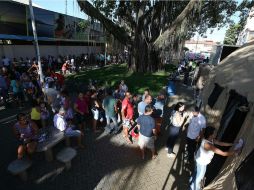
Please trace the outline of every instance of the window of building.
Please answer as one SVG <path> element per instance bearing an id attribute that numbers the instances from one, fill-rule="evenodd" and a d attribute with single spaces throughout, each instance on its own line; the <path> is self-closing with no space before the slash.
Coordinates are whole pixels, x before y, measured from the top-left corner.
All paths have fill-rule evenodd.
<path id="1" fill-rule="evenodd" d="M 254 169 L 254 149 L 245 159 L 238 168 L 235 173 L 235 176 L 237 188 L 239 190 L 252 190 L 254 186 L 254 177 L 253 173 Z"/>

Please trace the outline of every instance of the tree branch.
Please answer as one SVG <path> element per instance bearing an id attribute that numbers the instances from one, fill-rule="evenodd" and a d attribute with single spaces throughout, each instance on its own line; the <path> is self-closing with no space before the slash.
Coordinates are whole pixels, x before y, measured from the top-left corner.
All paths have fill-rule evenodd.
<path id="1" fill-rule="evenodd" d="M 167 39 L 175 30 L 177 26 L 181 24 L 184 19 L 190 14 L 194 7 L 196 3 L 198 3 L 202 0 L 190 0 L 190 1 L 185 8 L 181 13 L 181 14 L 177 16 L 177 18 L 173 21 L 172 25 L 170 25 L 168 29 L 167 29 L 156 39 L 154 43 L 155 47 L 159 49 L 160 48 L 163 46 L 165 39 Z"/>
<path id="2" fill-rule="evenodd" d="M 98 10 L 90 3 L 87 1 L 81 0 L 77 0 L 78 3 L 82 11 L 83 11 L 88 15 L 100 21 L 109 33 L 111 33 L 117 40 L 123 44 L 131 44 L 131 39 L 127 32 L 122 28 L 117 25 L 113 22 L 107 18 Z"/>

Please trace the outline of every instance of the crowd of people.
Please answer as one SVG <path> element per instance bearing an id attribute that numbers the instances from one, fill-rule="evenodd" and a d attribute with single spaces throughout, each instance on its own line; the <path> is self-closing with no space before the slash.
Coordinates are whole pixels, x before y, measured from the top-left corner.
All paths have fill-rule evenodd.
<path id="1" fill-rule="evenodd" d="M 41 57 L 41 61 L 42 69 L 44 72 L 48 70 L 52 70 L 54 71 L 59 70 L 64 74 L 69 73 L 78 72 L 83 69 L 90 65 L 91 66 L 92 65 L 100 67 L 105 65 L 105 54 L 103 53 L 83 53 L 85 54 L 75 55 L 70 55 L 64 56 L 60 55 L 56 57 L 51 55 Z M 11 59 L 3 55 L 2 60 L 0 63 L 0 67 L 4 67 L 9 68 L 14 67 L 19 70 L 24 71 L 35 68 L 35 64 L 37 64 L 37 68 L 38 66 L 37 61 L 35 57 L 31 58 L 28 57 L 24 58 L 25 57 L 15 58 Z M 117 54 L 109 54 L 109 52 L 106 56 L 106 65 L 113 64 L 120 64 L 127 61 L 126 60 L 127 58 L 125 54 L 121 53 Z"/>
<path id="2" fill-rule="evenodd" d="M 157 157 L 155 142 L 161 132 L 161 123 L 165 120 L 169 120 L 169 130 L 167 142 L 165 142 L 167 154 L 168 158 L 175 158 L 174 148 L 182 128 L 187 127 L 187 134 L 186 138 L 188 161 L 190 163 L 197 163 L 190 181 L 190 188 L 193 190 L 199 190 L 201 182 L 205 174 L 206 167 L 211 161 L 215 153 L 224 156 L 228 156 L 236 154 L 240 150 L 233 150 L 226 153 L 215 147 L 215 143 L 224 146 L 231 146 L 234 144 L 220 142 L 215 139 L 214 132 L 215 128 L 207 126 L 205 117 L 202 114 L 199 107 L 195 107 L 192 111 L 187 111 L 183 102 L 178 102 L 171 113 L 169 118 L 163 117 L 166 105 L 166 96 L 170 96 L 175 94 L 165 94 L 162 90 L 155 98 L 147 88 L 142 95 L 132 94 L 124 80 L 120 81 L 115 89 L 109 88 L 101 88 L 95 85 L 92 80 L 82 89 L 76 95 L 70 92 L 70 89 L 65 87 L 64 76 L 51 70 L 50 68 L 45 71 L 45 79 L 43 84 L 40 82 L 38 74 L 38 67 L 35 61 L 28 70 L 21 69 L 15 64 L 7 64 L 6 58 L 3 58 L 3 64 L 0 70 L 0 92 L 5 104 L 8 97 L 9 91 L 12 92 L 14 101 L 21 107 L 27 102 L 30 103 L 31 110 L 28 115 L 22 112 L 17 114 L 17 121 L 13 127 L 18 143 L 17 155 L 18 159 L 22 159 L 25 154 L 30 155 L 35 151 L 38 143 L 38 133 L 41 128 L 46 128 L 52 125 L 68 137 L 76 137 L 77 141 L 78 147 L 84 148 L 84 138 L 86 130 L 96 133 L 102 132 L 102 128 L 108 129 L 109 133 L 117 134 L 122 127 L 122 134 L 127 143 L 133 143 L 133 138 L 138 136 L 138 142 L 141 152 L 141 158 L 145 160 L 145 149 L 151 150 L 153 160 Z"/>

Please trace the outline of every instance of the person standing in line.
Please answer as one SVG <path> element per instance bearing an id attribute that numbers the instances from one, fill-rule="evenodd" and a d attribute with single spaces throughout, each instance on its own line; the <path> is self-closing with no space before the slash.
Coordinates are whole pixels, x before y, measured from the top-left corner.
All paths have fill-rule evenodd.
<path id="1" fill-rule="evenodd" d="M 46 88 L 44 93 L 47 101 L 47 104 L 50 105 L 51 108 L 54 113 L 56 113 L 59 108 L 60 104 L 59 106 L 58 96 L 59 92 L 55 89 L 55 85 L 54 81 L 52 81 L 48 83 L 48 87 L 47 90 Z"/>
<path id="2" fill-rule="evenodd" d="M 121 113 L 123 124 L 122 122 L 123 128 L 123 137 L 126 138 L 126 139 L 128 143 L 132 143 L 129 137 L 128 131 L 131 127 L 131 123 L 133 122 L 134 110 L 133 105 L 131 101 L 132 96 L 130 92 L 127 92 L 126 91 L 124 100 L 122 102 L 122 108 Z"/>
<path id="3" fill-rule="evenodd" d="M 6 106 L 7 101 L 6 101 L 8 93 L 8 86 L 5 78 L 1 69 L 0 67 L 0 98 L 4 98 L 3 99 L 3 101 Z M 0 100 L 1 102 L 1 99 Z"/>
<path id="4" fill-rule="evenodd" d="M 65 75 L 69 67 L 69 64 L 67 59 L 64 64 L 63 64 L 61 69 L 63 74 L 64 75 Z"/>
<path id="5" fill-rule="evenodd" d="M 175 158 L 175 153 L 173 152 L 174 146 L 179 135 L 181 127 L 183 126 L 185 119 L 184 114 L 185 106 L 182 102 L 178 102 L 175 107 L 171 115 L 171 125 L 169 129 L 169 135 L 167 141 L 167 146 L 166 150 L 168 151 L 167 156 L 170 158 Z"/>
<path id="6" fill-rule="evenodd" d="M 74 109 L 76 112 L 77 121 L 80 131 L 84 131 L 86 122 L 88 118 L 89 113 L 88 106 L 86 99 L 85 100 L 83 92 L 79 92 L 78 97 L 74 105 Z"/>
<path id="7" fill-rule="evenodd" d="M 127 85 L 126 85 L 124 80 L 121 80 L 121 82 L 119 86 L 119 93 L 121 98 L 125 97 L 125 93 L 129 90 L 128 89 Z"/>
<path id="8" fill-rule="evenodd" d="M 97 91 L 93 90 L 91 92 L 91 111 L 93 116 L 92 123 L 92 128 L 94 133 L 97 133 L 101 131 L 98 128 L 99 121 L 102 122 L 103 122 L 103 117 L 101 117 L 101 102 L 99 100 L 98 96 Z"/>
<path id="9" fill-rule="evenodd" d="M 2 58 L 2 65 L 8 69 L 9 70 L 11 66 L 11 63 L 9 58 L 4 56 Z"/>
<path id="10" fill-rule="evenodd" d="M 200 148 L 198 150 L 196 156 L 195 154 L 196 167 L 190 179 L 191 184 L 190 185 L 190 190 L 200 190 L 201 188 L 201 180 L 204 178 L 207 166 L 212 160 L 214 156 L 214 154 L 217 154 L 223 156 L 231 156 L 235 154 L 239 153 L 240 149 L 225 152 L 215 147 L 215 145 L 224 146 L 230 146 L 234 145 L 232 143 L 228 143 L 217 141 L 215 138 L 215 128 L 210 126 L 207 126 L 204 132 L 204 137 L 201 142 Z"/>
<path id="11" fill-rule="evenodd" d="M 37 100 L 32 100 L 32 108 L 30 114 L 31 120 L 39 127 L 37 128 L 42 128 L 41 117 L 41 112 L 39 102 L 38 104 Z"/>
<path id="12" fill-rule="evenodd" d="M 117 131 L 118 126 L 117 121 L 116 114 L 117 110 L 116 99 L 111 95 L 113 94 L 112 90 L 108 89 L 110 90 L 107 90 L 107 95 L 104 99 L 102 103 L 102 106 L 105 111 L 106 120 L 107 124 L 107 126 L 110 126 L 110 120 L 112 120 L 114 125 L 112 129 L 110 130 L 113 131 Z"/>
<path id="13" fill-rule="evenodd" d="M 187 131 L 187 138 L 186 140 L 187 144 L 188 160 L 190 163 L 193 162 L 194 158 L 194 154 L 196 150 L 197 146 L 197 142 L 202 138 L 204 130 L 206 126 L 206 121 L 205 117 L 201 114 L 199 108 L 197 107 L 196 106 L 194 110 L 192 113 L 193 116 L 192 117 L 190 120 L 189 125 Z"/>
<path id="14" fill-rule="evenodd" d="M 15 103 L 19 105 L 19 108 L 23 107 L 23 99 L 24 101 L 23 94 L 23 90 L 20 82 L 13 74 L 11 77 L 11 81 L 10 86 L 13 93 L 14 100 L 17 102 Z"/>
<path id="15" fill-rule="evenodd" d="M 156 129 L 155 122 L 154 118 L 150 117 L 153 112 L 153 108 L 151 105 L 147 105 L 145 108 L 145 113 L 142 115 L 138 117 L 137 122 L 139 130 L 139 136 L 138 143 L 141 150 L 142 158 L 143 160 L 145 157 L 145 148 L 147 148 L 151 150 L 152 154 L 152 158 L 155 159 L 157 155 L 156 154 L 154 143 L 154 141 L 157 135 Z"/>
<path id="16" fill-rule="evenodd" d="M 146 95 L 144 100 L 139 103 L 138 104 L 138 110 L 139 116 L 144 114 L 145 112 L 145 107 L 150 104 L 152 103 L 152 96 L 148 94 L 149 95 Z"/>
<path id="17" fill-rule="evenodd" d="M 142 101 L 144 101 L 146 96 L 146 95 L 150 95 L 150 90 L 149 89 L 145 89 L 143 94 L 142 97 Z"/>

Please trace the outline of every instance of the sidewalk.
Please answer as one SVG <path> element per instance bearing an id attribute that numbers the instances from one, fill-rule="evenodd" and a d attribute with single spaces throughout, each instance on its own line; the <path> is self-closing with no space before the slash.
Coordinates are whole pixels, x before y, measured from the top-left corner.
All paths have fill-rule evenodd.
<path id="1" fill-rule="evenodd" d="M 184 163 L 182 151 L 177 150 L 184 150 L 184 141 L 178 142 L 174 150 L 178 154 L 175 159 L 166 157 L 165 144 L 167 137 L 167 132 L 160 136 L 156 143 L 156 147 L 158 151 L 158 157 L 154 160 L 151 159 L 151 153 L 147 151 L 145 160 L 141 160 L 140 153 L 136 142 L 132 145 L 128 145 L 122 137 L 122 134 L 115 135 L 107 135 L 104 133 L 96 135 L 90 132 L 85 134 L 85 141 L 86 149 L 78 151 L 77 157 L 72 162 L 72 168 L 67 171 L 63 169 L 63 165 L 55 160 L 52 162 L 46 162 L 42 154 L 38 153 L 34 155 L 32 167 L 28 171 L 28 182 L 24 183 L 17 178 L 9 174 L 6 169 L 9 163 L 16 158 L 16 142 L 11 130 L 11 126 L 15 120 L 15 109 L 11 109 L 6 111 L 0 110 L 0 129 L 1 136 L 0 144 L 2 148 L 0 171 L 1 178 L 0 185 L 1 189 L 6 190 L 26 190 L 30 189 L 35 190 L 79 190 L 102 189 L 109 190 L 124 189 L 131 190 L 136 189 L 147 190 L 166 189 L 164 190 L 176 189 L 183 190 L 188 189 L 188 181 L 190 173 L 188 166 Z M 184 100 L 188 102 L 192 102 L 192 92 L 179 84 L 177 87 L 177 94 L 181 95 L 174 97 L 173 101 Z M 54 148 L 54 155 L 65 145 L 63 143 Z M 181 139 L 184 139 L 184 132 Z"/>

